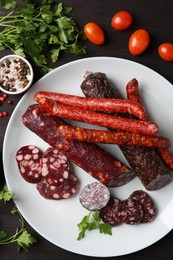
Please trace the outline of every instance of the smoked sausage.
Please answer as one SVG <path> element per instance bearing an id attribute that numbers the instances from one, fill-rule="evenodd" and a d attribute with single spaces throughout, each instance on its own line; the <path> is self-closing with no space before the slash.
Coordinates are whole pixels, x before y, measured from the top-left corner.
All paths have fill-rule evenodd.
<path id="1" fill-rule="evenodd" d="M 139 146 L 154 147 L 165 148 L 169 146 L 170 145 L 170 141 L 166 138 L 161 136 L 151 135 L 144 135 L 135 133 L 127 132 L 114 132 L 103 130 L 88 129 L 79 127 L 63 125 L 62 124 L 59 128 L 58 126 L 57 132 L 60 136 L 69 140 L 76 140 L 86 142 L 102 143 L 111 144 L 125 145 Z"/>
<path id="2" fill-rule="evenodd" d="M 172 177 L 170 173 L 160 158 L 158 154 L 153 148 L 143 147 L 137 146 L 119 145 L 120 148 L 128 162 L 139 178 L 144 186 L 148 190 L 157 190 L 163 187 L 171 181 Z M 105 98 L 116 98 L 120 99 L 121 97 L 120 93 L 111 85 L 106 75 L 103 73 L 97 72 L 99 73 L 92 73 L 85 78 L 81 85 L 81 88 L 86 97 Z"/>
<path id="3" fill-rule="evenodd" d="M 78 107 L 83 109 L 101 111 L 111 113 L 111 112 L 124 113 L 129 113 L 137 117 L 142 120 L 145 120 L 145 111 L 142 106 L 142 105 L 137 103 L 130 100 L 114 99 L 110 99 L 102 98 L 99 100 L 96 98 L 88 98 L 77 96 L 66 94 L 57 93 L 41 91 L 34 96 L 34 99 L 39 103 L 40 98 L 45 98 L 53 100 L 65 105 L 68 105 Z"/>
<path id="4" fill-rule="evenodd" d="M 55 101 L 45 98 L 40 98 L 38 101 L 40 107 L 46 112 L 53 116 L 61 117 L 62 118 L 68 119 L 95 125 L 107 127 L 108 128 L 121 130 L 126 131 L 139 133 L 146 134 L 154 134 L 158 131 L 158 127 L 154 122 L 144 121 L 133 119 L 123 118 L 123 117 L 106 114 L 92 111 L 72 106 L 66 105 L 64 105 Z"/>
<path id="5" fill-rule="evenodd" d="M 128 167 L 124 165 L 117 159 L 112 155 L 102 148 L 95 144 L 74 141 L 65 139 L 60 137 L 57 133 L 57 129 L 60 125 L 65 124 L 65 121 L 57 117 L 53 117 L 48 114 L 41 109 L 38 104 L 34 104 L 29 106 L 25 112 L 22 117 L 23 124 L 29 129 L 36 134 L 51 146 L 55 148 L 65 155 L 70 160 L 77 165 L 87 172 L 106 186 L 115 187 L 123 185 L 127 183 L 133 179 L 134 175 L 133 171 Z"/>
<path id="6" fill-rule="evenodd" d="M 138 86 L 138 82 L 135 78 L 128 82 L 128 83 L 126 87 L 127 98 L 132 101 L 135 102 L 142 104 L 143 103 L 141 98 L 140 95 Z M 168 168 L 172 171 L 173 171 L 173 154 L 167 149 L 162 148 L 158 148 L 157 151 L 159 154 L 159 155 Z M 148 118 L 148 116 L 146 113 L 146 118 Z"/>

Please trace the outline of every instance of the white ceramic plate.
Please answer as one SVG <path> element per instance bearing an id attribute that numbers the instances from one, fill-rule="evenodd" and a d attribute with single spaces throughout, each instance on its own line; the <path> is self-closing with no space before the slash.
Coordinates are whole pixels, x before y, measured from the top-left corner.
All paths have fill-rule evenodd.
<path id="1" fill-rule="evenodd" d="M 140 89 L 145 104 L 153 120 L 157 122 L 160 128 L 160 133 L 168 137 L 173 144 L 173 136 L 172 132 L 173 126 L 173 87 L 167 80 L 152 70 L 137 63 L 122 59 L 107 57 L 97 57 L 84 59 L 71 62 L 56 69 L 42 78 L 26 93 L 17 106 L 9 122 L 5 136 L 3 150 L 3 161 L 6 181 L 9 188 L 17 197 L 14 201 L 26 220 L 34 229 L 46 239 L 58 246 L 75 253 L 90 256 L 104 257 L 125 255 L 142 249 L 151 245 L 167 234 L 173 228 L 173 183 L 170 184 L 158 191 L 149 192 L 156 204 L 158 209 L 158 213 L 156 218 L 151 224 L 129 225 L 123 224 L 118 227 L 113 228 L 113 236 L 101 234 L 97 231 L 88 232 L 83 240 L 77 242 L 78 230 L 77 225 L 88 212 L 80 204 L 78 198 L 79 193 L 70 199 L 58 201 L 48 200 L 44 199 L 38 192 L 34 184 L 29 184 L 22 179 L 19 173 L 15 159 L 16 151 L 21 147 L 28 144 L 34 144 L 44 150 L 49 146 L 46 143 L 22 125 L 22 116 L 28 106 L 34 103 L 33 97 L 36 92 L 41 90 L 68 93 L 76 95 L 83 95 L 80 89 L 80 85 L 83 79 L 82 75 L 87 71 L 100 72 L 104 72 L 125 98 L 125 87 L 128 81 L 135 77 L 139 81 Z M 115 195 L 121 199 L 126 199 L 134 190 L 144 189 L 137 177 L 135 179 L 126 185 L 118 188 L 112 189 Z M 75 166 L 75 171 L 81 182 L 80 190 L 87 184 L 96 181 L 91 176 L 79 168 Z M 125 163 L 127 163 L 119 150 L 116 146 L 102 145 Z"/>

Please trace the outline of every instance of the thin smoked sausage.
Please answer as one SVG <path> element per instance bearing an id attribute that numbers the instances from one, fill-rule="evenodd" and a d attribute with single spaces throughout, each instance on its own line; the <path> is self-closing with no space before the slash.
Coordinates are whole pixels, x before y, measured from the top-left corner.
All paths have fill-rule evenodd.
<path id="1" fill-rule="evenodd" d="M 112 144 L 125 145 L 139 146 L 154 147 L 167 148 L 170 144 L 169 140 L 166 138 L 161 136 L 151 135 L 143 135 L 135 133 L 127 132 L 114 132 L 103 130 L 88 129 L 79 127 L 70 126 L 64 125 L 60 125 L 62 126 L 58 127 L 57 132 L 60 136 L 69 140 L 76 140 L 85 142 L 102 143 Z"/>
<path id="2" fill-rule="evenodd" d="M 90 124 L 107 127 L 108 128 L 121 130 L 145 134 L 154 134 L 158 131 L 158 126 L 153 122 L 146 121 L 142 121 L 138 120 L 125 118 L 118 116 L 110 115 L 83 109 L 76 107 L 61 104 L 55 101 L 45 98 L 40 98 L 38 102 L 40 107 L 46 112 L 53 116 L 55 116 L 67 119 L 74 120 L 87 123 Z"/>
<path id="3" fill-rule="evenodd" d="M 96 98 L 88 98 L 77 96 L 66 94 L 57 93 L 40 91 L 34 96 L 34 99 L 39 103 L 40 98 L 45 98 L 53 100 L 65 105 L 68 105 L 78 107 L 83 109 L 101 111 L 111 113 L 111 112 L 124 113 L 128 113 L 132 114 L 142 120 L 145 120 L 145 111 L 142 106 L 142 105 L 135 102 L 129 101 L 131 100 L 114 99 L 110 99 L 102 98 L 99 100 Z"/>

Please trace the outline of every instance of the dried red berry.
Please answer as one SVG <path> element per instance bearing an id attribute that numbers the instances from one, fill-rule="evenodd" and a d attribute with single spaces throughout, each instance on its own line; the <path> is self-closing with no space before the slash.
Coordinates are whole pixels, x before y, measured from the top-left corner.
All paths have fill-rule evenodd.
<path id="1" fill-rule="evenodd" d="M 13 104 L 13 101 L 12 100 L 8 100 L 7 102 L 9 105 Z"/>
<path id="2" fill-rule="evenodd" d="M 0 96 L 0 101 L 2 101 L 2 102 L 6 99 L 2 96 Z"/>
<path id="3" fill-rule="evenodd" d="M 8 112 L 6 111 L 4 111 L 2 112 L 3 116 L 8 116 Z"/>
<path id="4" fill-rule="evenodd" d="M 3 94 L 3 96 L 5 99 L 9 96 L 7 94 Z"/>

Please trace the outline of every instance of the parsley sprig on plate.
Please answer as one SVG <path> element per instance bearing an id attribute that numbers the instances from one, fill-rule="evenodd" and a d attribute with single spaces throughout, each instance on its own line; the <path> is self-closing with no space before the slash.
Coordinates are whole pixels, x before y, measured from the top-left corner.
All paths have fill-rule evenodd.
<path id="1" fill-rule="evenodd" d="M 69 53 L 77 55 L 81 55 L 86 53 L 86 50 L 84 46 L 79 45 L 79 41 L 85 39 L 83 31 L 80 31 L 75 22 L 69 15 L 73 8 L 65 6 L 61 3 L 54 5 L 52 0 L 42 0 L 39 6 L 37 6 L 29 0 L 17 1 L 5 0 L 1 0 L 2 7 L 8 10 L 7 16 L 0 16 L 0 51 L 7 49 L 9 49 L 15 54 L 31 58 L 37 66 L 41 67 L 44 74 L 52 69 L 47 67 L 47 57 L 48 50 L 53 63 L 59 59 L 61 53 Z"/>
<path id="2" fill-rule="evenodd" d="M 112 230 L 111 225 L 103 223 L 101 220 L 101 219 L 99 211 L 90 211 L 88 215 L 84 216 L 81 222 L 77 225 L 79 230 L 79 234 L 78 235 L 77 240 L 80 240 L 84 238 L 87 230 L 88 231 L 89 231 L 98 229 L 101 234 L 105 234 L 112 235 Z"/>
<path id="3" fill-rule="evenodd" d="M 18 247 L 18 251 L 20 251 L 20 249 L 24 249 L 26 252 L 30 248 L 32 244 L 36 243 L 36 239 L 29 233 L 25 227 L 25 223 L 23 217 L 15 205 L 14 206 L 11 212 L 14 215 L 18 214 L 19 216 L 19 220 L 21 224 L 21 227 L 16 229 L 16 231 L 12 236 L 8 236 L 8 234 L 6 231 L 2 230 L 0 230 L 0 245 L 5 245 L 13 243 L 17 243 Z M 8 189 L 6 184 L 0 193 L 0 200 L 4 201 L 4 203 L 5 203 L 9 201 L 14 197 Z"/>

